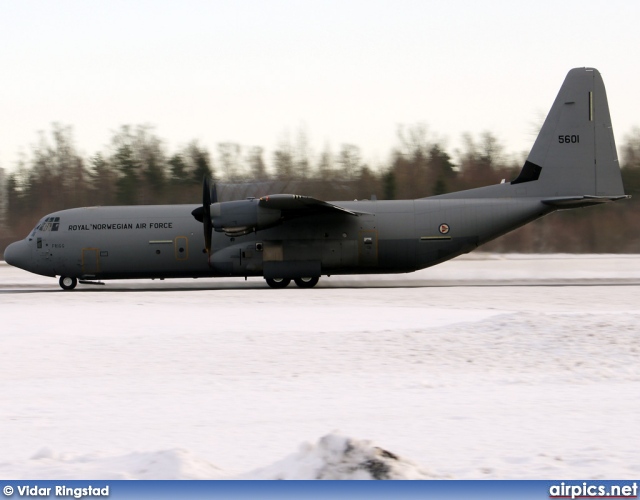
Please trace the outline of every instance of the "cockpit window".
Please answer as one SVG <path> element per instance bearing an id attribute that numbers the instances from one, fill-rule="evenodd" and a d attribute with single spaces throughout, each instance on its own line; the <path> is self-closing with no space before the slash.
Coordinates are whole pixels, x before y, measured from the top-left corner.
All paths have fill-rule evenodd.
<path id="1" fill-rule="evenodd" d="M 45 231 L 58 231 L 60 223 L 60 217 L 48 217 L 43 221 L 34 229 L 33 235 L 36 230 Z"/>
<path id="2" fill-rule="evenodd" d="M 30 236 L 32 239 L 35 235 L 36 231 L 40 230 L 41 227 L 43 223 L 41 222 L 39 222 L 33 230 Z"/>

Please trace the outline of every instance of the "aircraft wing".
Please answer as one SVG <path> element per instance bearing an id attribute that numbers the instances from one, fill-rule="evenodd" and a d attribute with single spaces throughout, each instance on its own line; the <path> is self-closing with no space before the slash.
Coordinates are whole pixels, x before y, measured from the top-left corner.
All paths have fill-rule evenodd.
<path id="1" fill-rule="evenodd" d="M 365 214 L 364 212 L 358 212 L 333 204 L 307 196 L 287 194 L 277 194 L 263 197 L 259 199 L 259 206 L 265 208 L 280 210 L 284 219 L 288 219 L 293 218 L 319 214 L 320 213 L 342 213 L 357 216 Z"/>

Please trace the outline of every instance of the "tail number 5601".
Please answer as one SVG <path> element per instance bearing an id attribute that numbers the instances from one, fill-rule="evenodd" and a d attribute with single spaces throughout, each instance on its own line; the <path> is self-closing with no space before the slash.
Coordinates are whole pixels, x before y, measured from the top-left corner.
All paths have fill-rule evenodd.
<path id="1" fill-rule="evenodd" d="M 559 135 L 558 138 L 558 142 L 562 144 L 564 144 L 579 143 L 580 139 L 580 135 Z"/>

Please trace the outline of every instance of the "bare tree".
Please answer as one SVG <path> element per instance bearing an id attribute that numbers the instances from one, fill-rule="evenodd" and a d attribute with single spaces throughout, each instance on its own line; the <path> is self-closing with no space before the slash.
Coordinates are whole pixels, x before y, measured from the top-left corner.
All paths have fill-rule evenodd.
<path id="1" fill-rule="evenodd" d="M 263 181 L 267 179 L 268 175 L 266 169 L 266 165 L 263 159 L 263 148 L 258 146 L 254 146 L 249 149 L 248 157 L 247 161 L 249 165 L 250 176 L 253 181 Z"/>
<path id="2" fill-rule="evenodd" d="M 360 147 L 350 144 L 342 144 L 337 160 L 342 178 L 349 181 L 355 179 L 364 165 L 362 161 Z"/>
<path id="3" fill-rule="evenodd" d="M 294 155 L 294 166 L 295 176 L 299 179 L 309 179 L 311 172 L 310 154 L 311 155 L 307 131 L 302 126 L 298 131 Z"/>
<path id="4" fill-rule="evenodd" d="M 230 142 L 218 143 L 218 151 L 222 173 L 226 181 L 236 181 L 240 179 L 242 171 L 241 160 L 241 155 L 242 149 L 239 144 Z"/>
<path id="5" fill-rule="evenodd" d="M 334 161 L 333 154 L 328 143 L 326 143 L 324 148 L 320 155 L 318 163 L 318 172 L 319 178 L 323 181 L 329 181 L 333 179 L 334 173 Z"/>
<path id="6" fill-rule="evenodd" d="M 273 158 L 276 176 L 279 179 L 285 179 L 289 180 L 293 179 L 295 170 L 293 152 L 289 139 L 281 141 L 277 149 L 274 151 Z"/>
<path id="7" fill-rule="evenodd" d="M 5 171 L 3 168 L 0 168 L 0 232 L 6 232 L 6 219 L 8 204 L 8 200 L 7 179 Z"/>

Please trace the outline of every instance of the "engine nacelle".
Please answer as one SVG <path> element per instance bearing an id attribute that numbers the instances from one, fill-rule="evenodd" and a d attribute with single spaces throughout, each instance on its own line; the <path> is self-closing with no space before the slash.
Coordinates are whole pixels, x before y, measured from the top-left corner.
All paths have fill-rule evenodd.
<path id="1" fill-rule="evenodd" d="M 256 231 L 272 227 L 281 222 L 281 210 L 277 209 L 267 208 L 260 206 L 258 200 L 252 199 L 226 202 L 211 204 L 211 218 L 214 229 L 218 232 L 223 232 L 229 236 L 240 236 Z"/>

